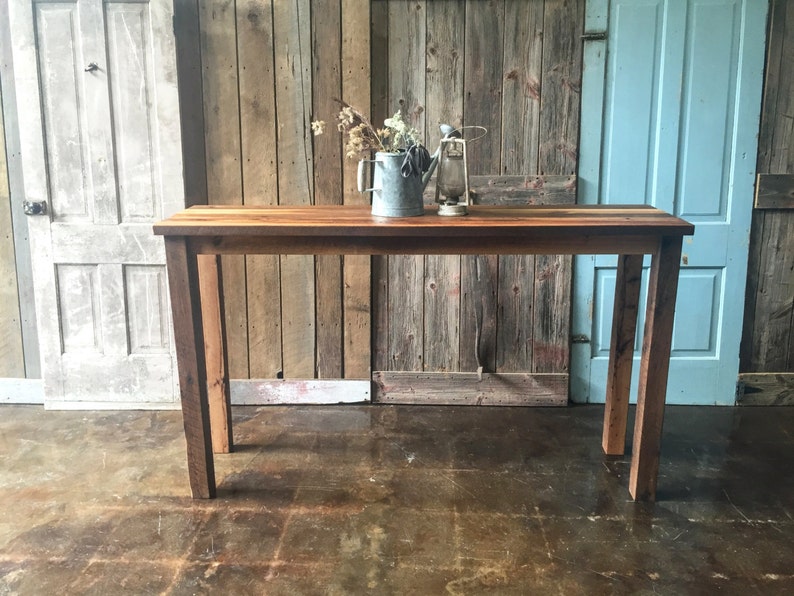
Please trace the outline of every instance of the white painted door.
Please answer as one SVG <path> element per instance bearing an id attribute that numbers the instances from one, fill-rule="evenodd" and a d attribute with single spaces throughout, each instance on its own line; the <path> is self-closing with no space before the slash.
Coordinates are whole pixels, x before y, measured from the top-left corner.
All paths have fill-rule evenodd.
<path id="1" fill-rule="evenodd" d="M 152 223 L 184 206 L 171 0 L 134 1 L 84 0 L 50 2 L 39 0 L 8 0 L 25 195 L 28 201 L 46 203 L 46 214 L 28 217 L 45 397 L 47 407 L 176 407 L 176 379 L 162 239 L 152 235 Z"/>
<path id="2" fill-rule="evenodd" d="M 752 206 L 764 60 L 767 0 L 589 0 L 586 27 L 590 34 L 605 31 L 605 41 L 590 41 L 585 49 L 580 167 L 580 202 L 594 204 L 647 203 L 689 220 L 697 226 L 693 237 L 684 240 L 667 395 L 668 403 L 705 404 L 733 404 L 737 378 Z M 615 257 L 579 257 L 576 262 L 574 336 L 591 341 L 573 345 L 572 396 L 578 401 L 604 401 L 616 267 Z M 635 363 L 639 360 L 639 343 L 635 345 Z M 640 369 L 634 364 L 634 384 Z"/>

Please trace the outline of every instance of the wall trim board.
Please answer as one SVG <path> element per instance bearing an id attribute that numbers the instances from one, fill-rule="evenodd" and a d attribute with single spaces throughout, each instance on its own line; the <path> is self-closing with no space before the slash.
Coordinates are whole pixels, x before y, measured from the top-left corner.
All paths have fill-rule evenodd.
<path id="1" fill-rule="evenodd" d="M 44 392 L 43 381 L 39 379 L 11 378 L 0 378 L 0 404 L 44 404 Z"/>
<path id="2" fill-rule="evenodd" d="M 566 406 L 568 402 L 568 391 L 569 375 L 561 373 L 484 373 L 480 375 L 468 372 L 424 372 L 374 371 L 373 376 L 373 402 L 386 403 L 438 405 L 500 405 L 533 406 Z"/>
<path id="3" fill-rule="evenodd" d="M 755 209 L 794 209 L 794 174 L 769 174 L 763 173 L 757 176 L 755 204 Z"/>
<path id="4" fill-rule="evenodd" d="M 739 375 L 736 405 L 747 406 L 794 406 L 794 372 L 789 373 L 745 373 Z"/>
<path id="5" fill-rule="evenodd" d="M 371 384 L 369 380 L 348 379 L 322 380 L 317 379 L 291 380 L 235 379 L 230 381 L 230 386 L 232 405 L 279 405 L 286 404 L 295 405 L 351 403 L 369 402 L 371 398 Z"/>

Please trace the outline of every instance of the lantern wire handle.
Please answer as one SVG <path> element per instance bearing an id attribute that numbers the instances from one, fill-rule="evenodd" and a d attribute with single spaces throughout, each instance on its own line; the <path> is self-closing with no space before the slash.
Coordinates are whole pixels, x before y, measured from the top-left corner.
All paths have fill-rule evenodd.
<path id="1" fill-rule="evenodd" d="M 461 137 L 463 137 L 463 131 L 466 130 L 476 129 L 483 132 L 477 136 L 472 139 L 466 141 L 469 142 L 473 142 L 478 140 L 482 138 L 488 134 L 487 128 L 477 125 L 471 125 L 467 126 L 463 126 L 458 128 L 453 131 L 454 132 L 460 133 Z"/>

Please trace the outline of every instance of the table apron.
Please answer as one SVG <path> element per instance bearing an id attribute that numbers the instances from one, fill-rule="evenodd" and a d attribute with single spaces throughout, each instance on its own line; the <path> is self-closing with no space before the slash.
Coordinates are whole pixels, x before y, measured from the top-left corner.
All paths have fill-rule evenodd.
<path id="1" fill-rule="evenodd" d="M 192 254 L 249 254 L 342 255 L 429 255 L 557 254 L 652 254 L 656 252 L 664 236 L 648 235 L 584 235 L 557 237 L 552 235 L 538 237 L 510 236 L 441 237 L 381 236 L 351 237 L 329 236 L 216 236 L 183 236 Z"/>

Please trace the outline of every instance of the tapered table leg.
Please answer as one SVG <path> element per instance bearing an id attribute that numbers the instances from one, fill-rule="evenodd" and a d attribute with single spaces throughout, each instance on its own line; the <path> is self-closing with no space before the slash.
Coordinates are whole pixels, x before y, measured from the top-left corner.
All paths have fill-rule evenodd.
<path id="1" fill-rule="evenodd" d="M 641 364 L 629 486 L 630 493 L 635 500 L 655 500 L 664 409 L 666 396 L 675 306 L 679 273 L 682 242 L 682 237 L 662 237 L 658 250 L 653 254 L 650 274 Z"/>
<path id="2" fill-rule="evenodd" d="M 611 455 L 622 455 L 625 450 L 626 433 L 632 368 L 642 269 L 643 255 L 620 255 L 618 259 L 608 373 L 607 377 L 606 402 L 602 442 L 604 453 Z"/>
<path id="3" fill-rule="evenodd" d="M 198 255 L 198 261 L 203 329 L 207 372 L 207 387 L 213 451 L 217 453 L 229 453 L 233 448 L 233 438 L 227 352 L 225 338 L 224 304 L 223 303 L 221 257 L 217 255 Z"/>
<path id="4" fill-rule="evenodd" d="M 183 420 L 187 445 L 188 471 L 193 498 L 214 498 L 216 494 L 213 454 L 210 433 L 210 424 L 203 335 L 197 259 L 189 254 L 185 237 L 165 237 L 166 257 L 173 321 Z"/>

